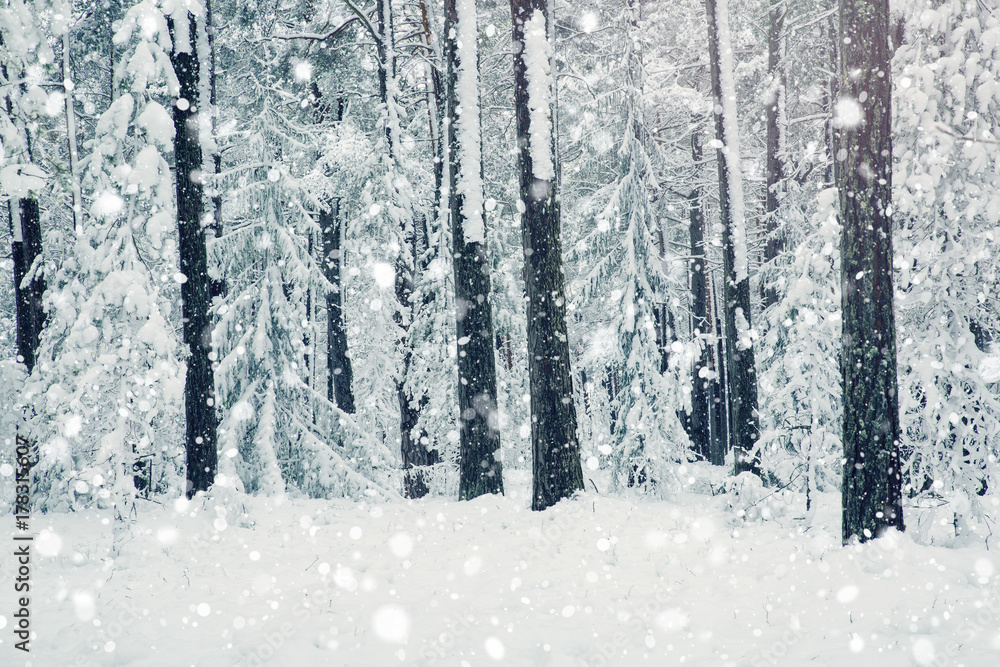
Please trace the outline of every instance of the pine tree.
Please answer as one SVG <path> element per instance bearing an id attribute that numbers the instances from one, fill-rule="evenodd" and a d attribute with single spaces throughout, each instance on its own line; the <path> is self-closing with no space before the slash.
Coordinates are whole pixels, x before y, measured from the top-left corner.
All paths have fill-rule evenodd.
<path id="1" fill-rule="evenodd" d="M 566 306 L 562 259 L 554 122 L 555 104 L 547 0 L 511 0 L 515 50 L 514 65 L 520 180 L 518 209 L 521 213 L 527 297 L 528 362 L 530 383 L 533 468 L 533 510 L 543 510 L 583 487 L 569 348 L 566 325 Z"/>
<path id="2" fill-rule="evenodd" d="M 843 541 L 855 538 L 864 541 L 878 536 L 887 528 L 903 529 L 895 325 L 892 270 L 892 237 L 891 220 L 892 190 L 891 83 L 888 0 L 839 0 L 841 45 L 840 90 L 836 121 L 839 125 L 837 182 L 840 196 L 843 329 L 844 464 L 843 495 Z"/>
<path id="3" fill-rule="evenodd" d="M 612 370 L 610 408 L 613 418 L 611 441 L 612 484 L 619 489 L 635 487 L 663 494 L 674 489 L 674 465 L 687 460 L 689 443 L 678 414 L 684 407 L 679 354 L 672 353 L 667 324 L 668 276 L 664 274 L 657 212 L 651 200 L 658 189 L 653 162 L 646 146 L 648 134 L 644 110 L 644 65 L 642 55 L 642 19 L 639 2 L 629 2 L 624 16 L 626 76 L 617 177 L 602 193 L 595 231 L 575 244 L 573 257 L 588 258 L 590 267 L 581 296 L 589 308 L 604 314 L 608 352 L 595 359 Z M 595 377 L 604 369 L 592 368 Z"/>
<path id="4" fill-rule="evenodd" d="M 736 473 L 747 472 L 759 474 L 757 443 L 759 436 L 759 423 L 757 399 L 757 380 L 753 347 L 754 331 L 751 327 L 749 264 L 745 210 L 741 169 L 741 160 L 730 35 L 728 0 L 706 0 L 716 137 L 719 147 L 717 152 L 720 210 L 723 226 L 723 300 L 727 389 L 730 404 L 729 443 L 734 455 Z"/>
<path id="5" fill-rule="evenodd" d="M 210 100 L 201 97 L 201 59 L 192 39 L 204 31 L 206 18 L 199 14 L 189 14 L 187 5 L 183 5 L 167 20 L 172 44 L 170 57 L 177 79 L 178 91 L 173 107 L 176 200 L 180 270 L 184 278 L 181 287 L 183 315 L 183 339 L 189 351 L 185 389 L 186 437 L 188 496 L 205 491 L 213 484 L 218 465 L 217 439 L 218 421 L 215 405 L 211 334 L 211 283 L 207 258 L 205 230 L 202 223 L 206 215 L 204 188 L 202 180 L 203 155 L 198 123 L 202 104 L 210 105 Z M 201 26 L 196 20 L 200 15 L 202 19 Z"/>
<path id="6" fill-rule="evenodd" d="M 136 493 L 174 492 L 180 489 L 180 453 L 170 444 L 179 424 L 179 403 L 183 390 L 181 352 L 170 321 L 169 287 L 161 287 L 161 276 L 178 278 L 169 231 L 173 209 L 171 172 L 163 156 L 173 148 L 174 126 L 155 92 L 161 85 L 176 91 L 177 82 L 167 56 L 169 41 L 165 17 L 149 2 L 141 2 L 127 10 L 113 42 L 123 50 L 114 72 L 114 99 L 97 120 L 94 138 L 85 143 L 82 184 L 91 202 L 69 258 L 61 265 L 46 300 L 51 322 L 43 334 L 38 364 L 30 382 L 40 420 L 48 430 L 36 479 L 48 510 L 96 502 L 114 507 L 117 545 L 134 517 Z"/>
<path id="7" fill-rule="evenodd" d="M 447 124 L 449 171 L 449 205 L 452 230 L 459 377 L 458 394 L 460 421 L 460 499 L 470 499 L 486 493 L 503 493 L 503 484 L 497 404 L 495 337 L 490 296 L 491 289 L 490 264 L 487 256 L 486 217 L 482 175 L 482 144 L 479 98 L 478 24 L 475 0 L 445 0 L 445 19 L 447 78 Z"/>

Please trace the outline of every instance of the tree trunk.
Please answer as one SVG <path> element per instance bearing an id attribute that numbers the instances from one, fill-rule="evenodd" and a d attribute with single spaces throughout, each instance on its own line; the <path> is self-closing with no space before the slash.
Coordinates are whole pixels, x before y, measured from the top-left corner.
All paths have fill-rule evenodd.
<path id="1" fill-rule="evenodd" d="M 400 255 L 396 262 L 395 291 L 399 307 L 397 322 L 402 330 L 402 367 L 396 381 L 396 390 L 400 413 L 401 456 L 404 470 L 404 493 L 409 499 L 422 497 L 428 493 L 422 470 L 413 468 L 430 465 L 438 461 L 437 450 L 428 450 L 426 436 L 417 431 L 422 401 L 414 400 L 408 380 L 413 355 L 410 334 L 413 316 L 412 297 L 415 279 L 415 263 L 413 249 L 415 240 L 412 209 L 405 212 L 400 234 L 401 246 Z M 391 0 L 376 0 L 376 16 L 379 33 L 376 44 L 379 67 L 379 84 L 380 100 L 385 108 L 385 135 L 389 168 L 393 170 L 398 168 L 396 89 L 396 60 Z M 396 187 L 396 178 L 389 177 L 389 187 L 394 191 Z M 400 206 L 410 206 L 410 202 L 400 202 Z"/>
<path id="2" fill-rule="evenodd" d="M 42 300 L 45 289 L 45 282 L 36 263 L 42 255 L 42 240 L 39 205 L 35 197 L 20 198 L 9 201 L 10 224 L 12 239 L 13 276 L 16 313 L 16 340 L 18 361 L 24 364 L 30 374 L 35 365 L 40 336 L 45 319 Z M 30 280 L 24 280 L 30 275 Z"/>
<path id="3" fill-rule="evenodd" d="M 840 0 L 840 100 L 837 105 L 838 142 L 837 175 L 840 202 L 842 270 L 844 427 L 843 538 L 845 543 L 855 536 L 862 541 L 877 537 L 887 528 L 904 529 L 899 452 L 899 420 L 892 267 L 891 216 L 892 177 L 891 112 L 891 79 L 888 0 Z"/>
<path id="4" fill-rule="evenodd" d="M 765 207 L 766 231 L 767 235 L 763 259 L 765 263 L 772 263 L 784 249 L 784 239 L 779 229 L 777 214 L 779 203 L 778 191 L 783 177 L 783 168 L 779 152 L 781 148 L 779 123 L 784 100 L 785 79 L 781 62 L 781 33 L 786 10 L 779 4 L 773 4 L 769 12 L 768 49 L 768 74 L 770 81 L 766 101 L 766 184 Z M 765 285 L 762 280 L 763 306 L 766 308 L 778 302 L 778 293 L 773 285 Z"/>
<path id="5" fill-rule="evenodd" d="M 327 398 L 345 413 L 354 414 L 356 409 L 353 391 L 353 373 L 351 360 L 348 354 L 346 326 L 343 307 L 343 286 L 341 275 L 343 257 L 342 240 L 342 222 L 340 218 L 340 199 L 333 199 L 327 203 L 327 207 L 319 212 L 319 223 L 322 235 L 323 270 L 326 280 L 336 286 L 336 291 L 329 291 L 326 295 L 327 323 Z"/>
<path id="6" fill-rule="evenodd" d="M 702 375 L 709 373 L 709 359 L 710 351 L 705 337 L 711 336 L 710 316 L 708 311 L 704 235 L 704 217 L 701 200 L 701 189 L 697 186 L 689 195 L 689 226 L 691 250 L 690 279 L 691 293 L 692 333 L 695 338 L 701 338 L 703 343 L 693 367 L 691 406 L 688 432 L 695 452 L 706 460 L 711 458 L 711 438 L 709 401 L 711 379 Z M 698 134 L 693 132 L 691 139 L 693 161 L 696 166 L 701 162 L 702 154 Z"/>
<path id="7" fill-rule="evenodd" d="M 726 366 L 730 421 L 728 431 L 730 448 L 734 451 L 735 474 L 747 471 L 759 474 L 759 457 L 754 453 L 759 434 L 757 382 L 753 347 L 748 342 L 751 317 L 745 222 L 740 214 L 734 215 L 734 204 L 742 212 L 742 202 L 733 200 L 733 196 L 741 196 L 739 143 L 736 134 L 737 119 L 733 117 L 735 90 L 731 88 L 733 72 L 729 36 L 727 0 L 706 0 L 712 89 L 715 108 L 715 131 L 720 147 L 717 152 L 720 209 L 723 225 L 723 306 L 725 329 Z"/>
<path id="8" fill-rule="evenodd" d="M 325 298 L 327 314 L 327 399 L 348 415 L 356 412 L 353 390 L 353 370 L 348 351 L 346 325 L 343 306 L 344 300 L 344 288 L 342 280 L 343 250 L 343 225 L 340 215 L 340 198 L 333 198 L 323 203 L 325 207 L 319 211 L 318 220 L 321 236 L 322 269 L 325 279 L 336 288 L 326 293 Z M 324 123 L 331 106 L 321 103 L 322 95 L 317 84 L 313 82 L 311 88 L 315 110 L 314 122 L 318 125 Z M 337 98 L 332 107 L 335 122 L 340 122 L 343 117 L 344 103 L 342 98 Z"/>
<path id="9" fill-rule="evenodd" d="M 718 309 L 718 298 L 714 280 L 712 280 L 712 303 L 714 307 L 709 308 L 710 327 L 714 321 L 714 336 L 716 341 L 710 360 L 716 378 L 711 386 L 710 409 L 712 414 L 711 421 L 710 461 L 713 465 L 724 466 L 729 444 L 729 421 L 728 375 L 725 363 L 725 335 Z"/>
<path id="10" fill-rule="evenodd" d="M 525 263 L 524 270 L 527 299 L 528 360 L 533 461 L 533 510 L 542 510 L 583 488 L 583 481 L 567 334 L 565 294 L 560 233 L 560 215 L 557 191 L 553 96 L 551 78 L 551 56 L 525 52 L 548 47 L 548 21 L 546 0 L 511 0 L 513 26 L 515 97 L 519 158 L 520 210 Z M 529 92 L 529 69 L 534 87 Z M 547 61 L 550 68 L 541 69 L 541 64 Z"/>
<path id="11" fill-rule="evenodd" d="M 445 0 L 445 58 L 447 65 L 447 125 L 449 184 L 449 206 L 452 229 L 459 381 L 457 386 L 460 418 L 460 468 L 459 499 L 471 499 L 487 493 L 503 493 L 503 487 L 497 407 L 497 388 L 494 331 L 490 301 L 490 264 L 487 256 L 481 151 L 476 5 L 474 0 Z"/>
<path id="12" fill-rule="evenodd" d="M 217 470 L 217 450 L 216 445 L 218 421 L 214 405 L 214 374 L 210 358 L 212 326 L 210 312 L 212 296 L 208 268 L 205 231 L 201 223 L 205 212 L 203 185 L 196 172 L 202 168 L 202 152 L 195 115 L 199 94 L 200 63 L 192 44 L 179 44 L 174 20 L 170 18 L 168 25 L 174 44 L 171 61 L 180 86 L 178 98 L 174 102 L 173 116 L 175 129 L 174 150 L 180 272 L 186 279 L 181 286 L 184 343 L 189 347 L 185 391 L 187 474 L 188 497 L 211 487 Z M 189 34 L 195 39 L 197 22 L 189 14 Z"/>

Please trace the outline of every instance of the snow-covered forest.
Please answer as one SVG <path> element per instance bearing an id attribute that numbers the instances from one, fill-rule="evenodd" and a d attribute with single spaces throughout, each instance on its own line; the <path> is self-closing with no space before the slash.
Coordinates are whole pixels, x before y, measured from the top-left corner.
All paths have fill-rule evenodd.
<path id="1" fill-rule="evenodd" d="M 1000 9 L 995 0 L 250 0 L 4 0 L 0 16 L 0 318 L 0 506 L 11 540 L 0 552 L 0 664 L 64 665 L 642 665 L 1000 665 L 1000 590 L 993 553 L 1000 480 Z"/>

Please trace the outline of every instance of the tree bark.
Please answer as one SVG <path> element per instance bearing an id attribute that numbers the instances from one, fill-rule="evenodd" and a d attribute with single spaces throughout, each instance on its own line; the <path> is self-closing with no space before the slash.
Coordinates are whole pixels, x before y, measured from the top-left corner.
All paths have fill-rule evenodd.
<path id="1" fill-rule="evenodd" d="M 45 321 L 45 316 L 42 300 L 46 285 L 39 268 L 35 265 L 42 253 L 42 239 L 39 204 L 34 197 L 20 198 L 9 201 L 10 224 L 12 239 L 13 276 L 16 313 L 16 340 L 18 361 L 24 364 L 30 374 L 35 366 L 41 331 Z M 24 280 L 30 275 L 30 280 Z"/>
<path id="2" fill-rule="evenodd" d="M 891 210 L 892 180 L 890 28 L 888 0 L 840 0 L 840 96 L 837 106 L 838 136 L 837 171 L 841 224 L 843 339 L 842 359 L 844 416 L 843 542 L 856 536 L 861 542 L 878 536 L 887 528 L 904 529 L 899 452 L 899 419 L 892 269 Z"/>
<path id="3" fill-rule="evenodd" d="M 175 22 L 170 18 L 168 25 L 174 44 L 171 61 L 179 83 L 179 94 L 174 103 L 173 116 L 175 130 L 174 149 L 180 273 L 187 278 L 181 285 L 184 342 L 189 348 L 185 389 L 187 476 L 187 495 L 191 497 L 198 492 L 207 490 L 212 484 L 217 470 L 217 418 L 214 395 L 214 374 L 210 358 L 212 326 L 210 311 L 212 296 L 208 267 L 205 231 L 201 223 L 205 213 L 203 184 L 197 172 L 202 169 L 202 148 L 199 141 L 196 113 L 198 109 L 200 64 L 193 44 L 178 45 Z M 197 27 L 194 16 L 188 15 L 189 29 L 193 42 Z"/>
<path id="4" fill-rule="evenodd" d="M 768 73 L 770 80 L 768 94 L 766 100 L 766 183 L 765 206 L 766 231 L 767 235 L 763 261 L 770 264 L 784 251 L 784 239 L 779 230 L 777 215 L 779 204 L 779 188 L 784 176 L 780 153 L 780 112 L 784 102 L 784 91 L 785 81 L 781 61 L 781 33 L 786 10 L 779 4 L 773 4 L 769 12 L 768 45 Z M 773 285 L 766 285 L 762 282 L 763 307 L 766 308 L 778 302 L 778 293 Z"/>
<path id="5" fill-rule="evenodd" d="M 321 236 L 322 269 L 325 279 L 336 288 L 327 292 L 325 298 L 327 317 L 327 398 L 346 414 L 354 414 L 356 410 L 353 388 L 353 371 L 348 349 L 343 295 L 342 268 L 344 258 L 342 245 L 343 225 L 340 215 L 340 198 L 330 198 L 319 211 L 318 220 Z M 332 106 L 321 102 L 323 95 L 314 81 L 311 88 L 315 110 L 314 122 L 318 125 L 324 122 L 332 107 L 335 122 L 340 122 L 343 117 L 344 101 L 338 97 Z"/>
<path id="6" fill-rule="evenodd" d="M 542 510 L 584 488 L 573 393 L 566 319 L 566 308 L 560 232 L 560 215 L 556 176 L 558 172 L 553 131 L 549 133 L 549 147 L 531 147 L 531 119 L 525 50 L 525 24 L 540 12 L 548 33 L 547 0 L 511 0 L 513 27 L 516 120 L 519 152 L 519 175 L 522 236 L 525 264 L 524 271 L 527 296 L 527 321 L 531 427 L 533 462 L 533 510 Z M 547 149 L 554 173 L 548 178 L 534 178 L 538 166 L 533 164 L 533 148 L 541 152 Z M 548 104 L 548 118 L 554 128 L 554 105 L 550 94 Z"/>
<path id="7" fill-rule="evenodd" d="M 734 452 L 735 474 L 748 471 L 759 475 L 759 457 L 754 453 L 759 434 L 757 383 L 753 346 L 740 344 L 737 318 L 740 313 L 749 328 L 751 320 L 749 276 L 737 272 L 737 251 L 743 253 L 743 266 L 747 265 L 745 247 L 737 249 L 734 237 L 734 220 L 730 195 L 733 166 L 728 162 L 740 160 L 740 156 L 731 154 L 727 147 L 735 148 L 738 144 L 733 137 L 727 137 L 720 48 L 730 49 L 730 45 L 720 43 L 717 0 L 706 0 L 708 27 L 712 94 L 715 108 L 715 131 L 720 147 L 717 152 L 720 209 L 723 225 L 723 309 L 724 314 L 727 388 L 730 420 L 728 426 L 729 446 Z M 735 126 L 736 119 L 730 119 L 730 125 Z"/>
<path id="8" fill-rule="evenodd" d="M 345 413 L 354 414 L 356 410 L 353 389 L 353 373 L 351 360 L 348 354 L 347 337 L 343 306 L 343 287 L 341 272 L 343 258 L 342 239 L 342 222 L 340 218 L 340 199 L 332 199 L 319 214 L 319 221 L 322 237 L 323 269 L 326 280 L 336 286 L 336 290 L 327 292 L 326 297 L 327 323 L 327 398 Z"/>
<path id="9" fill-rule="evenodd" d="M 704 216 L 701 199 L 702 195 L 700 187 L 696 187 L 688 196 L 689 208 L 689 228 L 692 259 L 690 265 L 692 332 L 696 338 L 711 336 L 710 315 L 708 311 L 704 235 Z M 711 378 L 701 376 L 709 371 L 709 361 L 710 349 L 704 339 L 693 368 L 692 381 L 691 412 L 689 418 L 689 437 L 696 453 L 706 460 L 711 460 L 710 395 Z M 701 162 L 702 154 L 698 133 L 693 133 L 691 139 L 693 161 L 696 165 Z"/>
<path id="10" fill-rule="evenodd" d="M 449 180 L 449 207 L 452 230 L 456 322 L 458 349 L 458 390 L 460 438 L 460 468 L 459 499 L 467 500 L 486 494 L 503 493 L 503 485 L 498 424 L 495 339 L 490 300 L 490 265 L 486 250 L 485 211 L 483 207 L 481 145 L 481 128 L 478 103 L 470 109 L 472 94 L 478 102 L 478 61 L 475 1 L 445 0 L 445 48 L 447 96 L 446 106 Z M 470 83 L 469 68 L 475 73 L 475 91 L 464 90 L 460 79 L 464 72 L 465 84 Z M 471 25 L 473 35 L 463 33 Z"/>

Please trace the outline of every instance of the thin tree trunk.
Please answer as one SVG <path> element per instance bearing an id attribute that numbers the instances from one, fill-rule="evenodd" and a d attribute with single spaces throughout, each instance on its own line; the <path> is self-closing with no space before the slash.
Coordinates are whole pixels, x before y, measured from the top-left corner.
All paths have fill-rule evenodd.
<path id="1" fill-rule="evenodd" d="M 781 33 L 786 10 L 778 3 L 771 6 L 769 13 L 768 44 L 768 75 L 770 79 L 768 94 L 766 101 L 766 184 L 765 207 L 766 230 L 767 236 L 763 258 L 765 263 L 771 263 L 784 251 L 784 239 L 779 230 L 777 214 L 779 206 L 779 188 L 784 176 L 780 153 L 781 145 L 779 124 L 784 101 L 784 91 L 785 81 L 781 58 Z M 778 302 L 778 293 L 774 285 L 765 285 L 762 280 L 763 303 L 764 309 Z"/>
<path id="2" fill-rule="evenodd" d="M 495 340 L 490 300 L 490 265 L 486 250 L 486 233 L 482 173 L 477 36 L 476 0 L 445 0 L 445 58 L 447 65 L 447 126 L 449 181 L 449 205 L 452 230 L 459 382 L 457 386 L 460 421 L 459 499 L 471 499 L 487 493 L 503 493 L 503 485 L 498 424 Z"/>
<path id="3" fill-rule="evenodd" d="M 187 493 L 189 497 L 212 486 L 217 469 L 217 434 L 218 420 L 215 409 L 213 367 L 210 359 L 212 326 L 210 311 L 212 295 L 208 267 L 205 231 L 201 224 L 204 213 L 203 183 L 195 172 L 202 168 L 202 152 L 195 115 L 199 94 L 200 63 L 194 44 L 180 44 L 174 19 L 170 19 L 168 25 L 174 44 L 171 61 L 180 86 L 173 113 L 175 131 L 174 150 L 180 272 L 186 279 L 181 286 L 183 322 L 183 339 L 189 350 L 185 390 L 187 473 Z M 197 22 L 189 14 L 189 33 L 193 39 L 197 32 Z"/>
<path id="4" fill-rule="evenodd" d="M 712 282 L 712 303 L 714 307 L 709 309 L 710 327 L 714 321 L 714 334 L 716 342 L 712 351 L 711 363 L 716 376 L 712 385 L 711 408 L 713 412 L 712 421 L 712 433 L 709 459 L 712 464 L 720 466 L 725 465 L 725 457 L 729 450 L 729 429 L 730 417 L 729 412 L 730 402 L 728 396 L 728 376 L 725 359 L 724 330 L 718 307 L 718 297 L 714 279 Z"/>
<path id="5" fill-rule="evenodd" d="M 731 46 L 729 40 L 727 0 L 706 0 L 708 24 L 712 91 L 714 101 L 716 138 L 720 145 L 717 152 L 720 208 L 723 225 L 723 307 L 725 327 L 726 367 L 728 384 L 727 395 L 730 401 L 729 444 L 734 453 L 735 474 L 747 471 L 759 474 L 759 457 L 754 454 L 759 434 L 757 382 L 753 348 L 749 341 L 751 314 L 745 224 L 741 214 L 734 215 L 734 205 L 742 212 L 742 203 L 730 198 L 743 195 L 739 181 L 739 143 L 736 134 L 737 119 L 733 116 L 735 90 L 727 90 L 732 80 Z"/>
<path id="6" fill-rule="evenodd" d="M 63 61 L 63 78 L 65 98 L 65 108 L 70 167 L 72 204 L 74 231 L 78 237 L 83 233 L 82 221 L 82 200 L 76 131 L 76 118 L 73 100 L 73 92 L 74 88 L 70 55 L 70 33 L 67 28 L 62 37 Z"/>
<path id="7" fill-rule="evenodd" d="M 341 198 L 331 198 L 325 202 L 318 215 L 322 259 L 321 266 L 325 279 L 336 288 L 327 292 L 325 298 L 327 317 L 327 343 L 326 350 L 327 372 L 327 398 L 346 414 L 354 414 L 356 410 L 353 389 L 353 370 L 347 344 L 347 335 L 344 308 L 344 287 L 342 279 L 342 270 L 344 258 L 343 239 L 343 224 L 340 213 Z M 315 111 L 314 122 L 319 125 L 325 122 L 331 107 L 321 102 L 323 95 L 314 81 L 311 87 Z M 338 97 L 332 107 L 335 122 L 342 122 L 344 107 L 343 98 Z"/>
<path id="8" fill-rule="evenodd" d="M 216 66 L 216 50 L 215 46 L 216 30 L 213 24 L 212 0 L 204 0 L 204 21 L 205 39 L 197 41 L 200 49 L 203 44 L 208 53 L 198 53 L 198 57 L 207 65 L 207 73 L 201 72 L 203 84 L 206 89 L 202 91 L 202 104 L 207 103 L 210 116 L 211 145 L 205 169 L 216 176 L 222 172 L 222 156 L 216 133 L 218 120 Z M 214 183 L 210 193 L 210 208 L 211 216 L 206 227 L 208 232 L 215 238 L 220 238 L 223 233 L 222 196 L 218 183 Z M 212 297 L 225 296 L 227 292 L 226 282 L 222 276 L 212 277 L 210 285 Z"/>
<path id="9" fill-rule="evenodd" d="M 903 529 L 899 436 L 899 418 L 892 268 L 891 215 L 892 180 L 890 24 L 888 0 L 840 0 L 840 100 L 837 105 L 839 130 L 837 179 L 840 200 L 842 272 L 844 419 L 843 542 L 856 536 L 861 542 L 878 536 L 887 528 Z"/>
<path id="10" fill-rule="evenodd" d="M 528 360 L 533 461 L 533 510 L 542 510 L 583 488 L 583 481 L 567 332 L 565 296 L 557 189 L 552 85 L 536 79 L 551 78 L 550 69 L 541 67 L 544 60 L 539 52 L 526 55 L 526 51 L 548 44 L 547 0 L 511 0 L 514 53 L 515 101 L 519 155 L 520 210 L 525 263 L 524 270 L 527 299 Z M 529 69 L 536 94 L 547 99 L 534 99 L 529 87 Z M 537 122 L 548 127 L 532 127 Z"/>
<path id="11" fill-rule="evenodd" d="M 691 252 L 692 257 L 690 279 L 691 290 L 692 332 L 695 337 L 707 337 L 711 335 L 710 317 L 708 311 L 704 235 L 705 220 L 701 200 L 702 195 L 700 187 L 696 187 L 689 195 L 689 225 Z M 711 457 L 710 396 L 710 378 L 702 376 L 709 372 L 709 360 L 710 350 L 707 344 L 703 344 L 693 366 L 692 381 L 691 412 L 689 418 L 689 435 L 695 452 L 708 461 Z M 696 166 L 701 162 L 702 152 L 698 133 L 693 133 L 691 139 L 692 159 Z"/>

